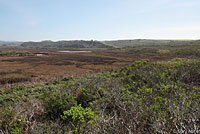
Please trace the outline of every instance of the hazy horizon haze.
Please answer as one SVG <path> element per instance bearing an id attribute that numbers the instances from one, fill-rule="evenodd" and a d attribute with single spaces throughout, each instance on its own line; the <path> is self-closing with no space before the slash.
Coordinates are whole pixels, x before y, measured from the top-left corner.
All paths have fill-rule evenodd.
<path id="1" fill-rule="evenodd" d="M 151 0 L 147 1 L 143 0 L 86 0 L 85 1 L 79 0 L 69 1 L 71 0 L 28 0 L 0 0 L 0 18 L 2 19 L 0 22 L 0 40 L 9 41 L 34 41 L 51 40 L 55 41 L 62 40 L 111 40 L 134 39 L 200 39 L 200 0 Z"/>

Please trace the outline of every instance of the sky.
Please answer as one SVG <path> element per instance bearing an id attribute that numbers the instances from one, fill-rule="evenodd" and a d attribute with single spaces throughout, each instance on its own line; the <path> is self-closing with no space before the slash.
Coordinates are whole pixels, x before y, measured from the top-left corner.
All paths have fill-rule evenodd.
<path id="1" fill-rule="evenodd" d="M 200 39 L 200 0 L 0 0 L 0 40 L 13 41 L 30 41 L 53 40 L 55 41 L 60 40 L 109 40 L 132 39 Z"/>

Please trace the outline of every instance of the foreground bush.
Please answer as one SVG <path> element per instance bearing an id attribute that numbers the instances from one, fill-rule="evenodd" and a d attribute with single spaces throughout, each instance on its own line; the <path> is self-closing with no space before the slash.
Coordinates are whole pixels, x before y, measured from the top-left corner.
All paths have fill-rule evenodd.
<path id="1" fill-rule="evenodd" d="M 60 115 L 64 112 L 62 111 L 69 110 L 73 105 L 74 107 L 77 103 L 73 98 L 73 97 L 63 93 L 59 91 L 49 91 L 45 93 L 44 93 L 43 97 L 43 101 L 46 114 L 47 117 L 54 120 L 57 118 L 60 118 Z"/>
<path id="2" fill-rule="evenodd" d="M 147 60 L 142 60 L 136 61 L 130 66 L 125 67 L 117 71 L 112 71 L 78 78 L 74 78 L 69 80 L 57 81 L 57 83 L 47 85 L 40 88 L 36 87 L 26 87 L 0 92 L 0 112 L 6 109 L 9 109 L 15 113 L 8 115 L 0 113 L 0 123 L 2 131 L 7 133 L 13 131 L 24 133 L 24 124 L 15 125 L 14 118 L 19 119 L 20 115 L 25 115 L 26 119 L 28 119 L 29 115 L 32 115 L 29 121 L 33 124 L 29 132 L 32 133 L 77 133 L 85 133 L 98 134 L 107 133 L 111 134 L 122 133 L 158 133 L 162 134 L 167 133 L 193 132 L 197 133 L 200 129 L 200 88 L 199 84 L 200 80 L 200 60 L 195 60 L 178 58 L 165 62 L 150 62 Z M 28 111 L 26 105 L 30 104 L 30 112 L 23 113 L 22 111 Z M 37 103 L 30 103 L 29 99 L 35 99 Z M 20 112 L 16 110 L 19 106 L 22 107 Z M 41 106 L 41 113 L 38 107 Z M 9 120 L 4 120 L 6 116 Z"/>
<path id="3" fill-rule="evenodd" d="M 79 133 L 77 134 L 84 133 L 87 131 L 86 129 L 88 125 L 92 126 L 96 126 L 95 125 L 97 121 L 97 118 L 93 111 L 89 108 L 85 108 L 85 109 L 79 105 L 80 106 L 72 107 L 71 108 L 71 109 L 67 111 L 62 112 L 64 113 L 63 117 L 61 114 L 61 116 L 63 120 L 67 120 L 67 122 L 69 122 L 72 127 L 74 131 L 74 133 Z"/>

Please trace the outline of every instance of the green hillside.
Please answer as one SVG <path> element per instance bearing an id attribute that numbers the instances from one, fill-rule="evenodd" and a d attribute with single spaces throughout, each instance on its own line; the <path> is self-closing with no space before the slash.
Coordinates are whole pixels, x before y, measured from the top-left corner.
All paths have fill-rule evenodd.
<path id="1" fill-rule="evenodd" d="M 11 41 L 0 41 L 0 47 L 1 45 L 6 46 L 19 46 L 24 42 Z"/>
<path id="2" fill-rule="evenodd" d="M 153 40 L 141 39 L 138 39 L 134 40 L 124 40 L 108 41 L 103 41 L 104 44 L 115 47 L 119 48 L 130 47 L 135 47 L 152 46 L 176 46 L 193 45 L 200 45 L 200 40 Z"/>
<path id="3" fill-rule="evenodd" d="M 21 44 L 22 47 L 33 48 L 112 48 L 112 46 L 109 46 L 97 41 L 59 41 L 55 42 L 51 41 L 44 41 L 40 42 L 25 42 Z"/>

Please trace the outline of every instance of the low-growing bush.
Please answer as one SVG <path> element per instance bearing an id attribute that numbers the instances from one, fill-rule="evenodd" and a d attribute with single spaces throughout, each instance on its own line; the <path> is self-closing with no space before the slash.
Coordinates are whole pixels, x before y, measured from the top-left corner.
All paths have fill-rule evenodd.
<path id="1" fill-rule="evenodd" d="M 24 123 L 21 119 L 15 118 L 15 113 L 13 111 L 6 109 L 5 111 L 0 113 L 0 132 L 4 134 L 4 133 L 7 134 L 21 134 L 23 133 Z"/>
<path id="2" fill-rule="evenodd" d="M 95 126 L 97 121 L 97 117 L 93 111 L 89 108 L 84 108 L 80 105 L 79 105 L 75 107 L 71 107 L 70 110 L 64 111 L 62 116 L 61 114 L 62 119 L 65 120 L 70 123 L 73 129 L 74 133 L 79 133 L 77 134 L 84 133 L 85 133 L 86 129 L 88 125 L 91 126 Z"/>
<path id="3" fill-rule="evenodd" d="M 60 116 L 63 112 L 64 111 L 70 109 L 71 107 L 76 105 L 77 103 L 73 98 L 73 97 L 63 93 L 59 91 L 46 91 L 48 92 L 44 93 L 43 98 L 43 102 L 46 114 L 48 118 L 52 119 L 59 118 Z"/>
<path id="4" fill-rule="evenodd" d="M 170 53 L 170 51 L 166 49 L 159 49 L 158 52 L 160 54 L 166 54 Z"/>
<path id="5" fill-rule="evenodd" d="M 12 89 L 8 89 L 4 91 L 0 91 L 0 119 L 1 131 L 5 133 L 15 132 L 16 133 L 23 133 L 27 132 L 34 133 L 90 133 L 94 134 L 107 133 L 111 134 L 122 133 L 173 133 L 181 131 L 179 130 L 198 132 L 200 129 L 200 89 L 199 85 L 200 77 L 200 60 L 177 58 L 166 62 L 151 62 L 147 60 L 137 60 L 130 66 L 125 67 L 119 70 L 107 72 L 75 78 L 68 80 L 58 81 L 44 85 L 28 87 L 25 86 Z M 27 119 L 31 121 L 32 125 L 30 131 L 24 131 Z M 2 111 L 11 108 L 7 113 Z M 28 115 L 33 115 L 30 119 Z M 30 112 L 28 106 L 30 104 Z"/>

